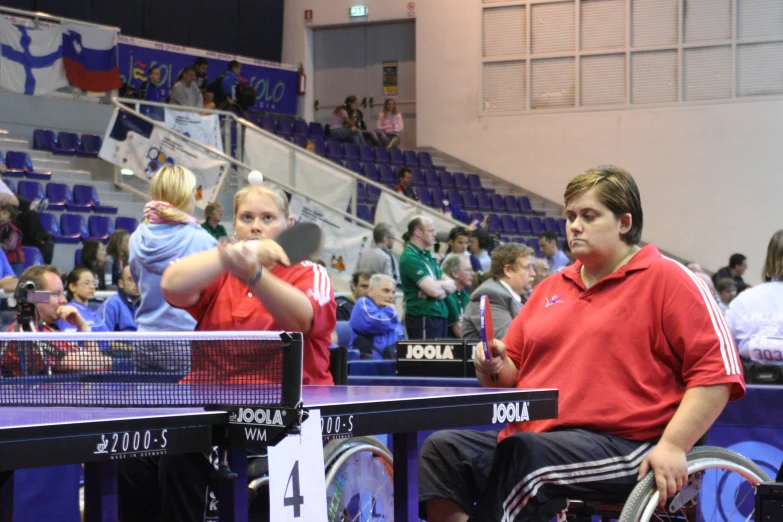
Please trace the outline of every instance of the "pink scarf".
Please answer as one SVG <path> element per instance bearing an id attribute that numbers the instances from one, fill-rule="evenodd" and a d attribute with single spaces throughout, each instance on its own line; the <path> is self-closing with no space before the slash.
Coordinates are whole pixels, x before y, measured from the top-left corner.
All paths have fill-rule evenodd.
<path id="1" fill-rule="evenodd" d="M 152 224 L 182 224 L 191 223 L 196 224 L 196 219 L 192 216 L 187 216 L 185 221 L 176 221 L 163 217 L 158 213 L 162 210 L 167 209 L 177 209 L 169 203 L 161 201 L 150 201 L 144 206 L 143 217 Z"/>

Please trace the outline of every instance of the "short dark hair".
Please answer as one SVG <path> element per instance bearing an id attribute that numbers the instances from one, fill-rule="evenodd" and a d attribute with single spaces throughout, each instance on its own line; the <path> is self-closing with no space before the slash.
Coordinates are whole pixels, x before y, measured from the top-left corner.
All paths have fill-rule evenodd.
<path id="1" fill-rule="evenodd" d="M 62 278 L 62 273 L 59 268 L 52 265 L 35 265 L 30 267 L 29 267 L 20 275 L 19 279 L 20 283 L 30 281 L 34 283 L 37 290 L 45 290 L 44 279 L 43 277 L 45 273 L 54 273 L 58 278 Z"/>
<path id="2" fill-rule="evenodd" d="M 721 292 L 733 289 L 737 289 L 737 285 L 733 278 L 723 278 L 719 279 L 716 286 L 716 291 Z"/>
<path id="3" fill-rule="evenodd" d="M 195 60 L 194 65 L 195 66 L 197 67 L 203 65 L 208 65 L 208 63 L 209 63 L 207 59 L 203 57 L 200 57 Z"/>
<path id="4" fill-rule="evenodd" d="M 148 68 L 147 73 L 148 75 L 152 73 L 154 70 L 162 68 L 158 65 L 153 65 Z"/>
<path id="5" fill-rule="evenodd" d="M 77 266 L 69 273 L 64 284 L 65 288 L 66 296 L 69 302 L 74 299 L 74 293 L 70 289 L 70 284 L 77 284 L 80 278 L 83 273 L 93 273 L 90 269 L 85 266 Z"/>
<path id="6" fill-rule="evenodd" d="M 448 237 L 449 242 L 456 240 L 459 236 L 463 236 L 470 237 L 470 232 L 466 227 L 462 226 L 456 226 L 450 230 Z"/>
<path id="7" fill-rule="evenodd" d="M 415 230 L 422 228 L 422 217 L 416 217 L 409 222 L 407 230 L 408 238 L 413 237 Z"/>
<path id="8" fill-rule="evenodd" d="M 182 75 L 189 72 L 194 72 L 195 74 L 195 66 L 191 65 L 187 66 L 182 70 L 181 76 Z"/>
<path id="9" fill-rule="evenodd" d="M 227 68 L 228 70 L 232 70 L 237 67 L 242 65 L 237 61 L 235 60 L 231 60 L 228 64 Z"/>
<path id="10" fill-rule="evenodd" d="M 397 176 L 398 180 L 402 179 L 406 173 L 411 173 L 412 171 L 408 168 L 402 168 L 398 171 Z"/>
<path id="11" fill-rule="evenodd" d="M 741 265 L 745 262 L 747 258 L 743 255 L 738 253 L 734 253 L 730 258 L 729 263 L 729 267 L 732 268 Z"/>
<path id="12" fill-rule="evenodd" d="M 548 231 L 541 233 L 538 237 L 538 239 L 544 239 L 548 242 L 557 241 L 557 237 L 556 234 L 550 231 Z"/>
<path id="13" fill-rule="evenodd" d="M 374 274 L 367 270 L 361 270 L 352 274 L 352 284 L 354 287 L 358 285 L 361 279 L 370 279 Z"/>
<path id="14" fill-rule="evenodd" d="M 346 107 L 359 100 L 358 99 L 355 95 L 350 95 L 346 97 L 344 103 L 346 106 Z"/>
<path id="15" fill-rule="evenodd" d="M 482 229 L 476 229 L 471 232 L 471 238 L 478 238 L 478 245 L 480 249 L 488 251 L 492 249 L 493 244 L 493 240 L 491 235 L 486 231 Z"/>

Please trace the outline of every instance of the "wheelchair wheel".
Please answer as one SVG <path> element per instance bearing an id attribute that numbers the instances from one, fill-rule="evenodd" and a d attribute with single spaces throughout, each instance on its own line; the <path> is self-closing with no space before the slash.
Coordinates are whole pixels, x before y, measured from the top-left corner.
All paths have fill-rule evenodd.
<path id="1" fill-rule="evenodd" d="M 633 490 L 622 511 L 619 522 L 678 521 L 695 522 L 699 516 L 698 520 L 728 522 L 753 520 L 756 485 L 771 480 L 760 467 L 750 460 L 735 452 L 723 448 L 706 446 L 695 448 L 688 453 L 688 482 L 680 492 L 667 502 L 663 508 L 658 506 L 659 498 L 654 475 L 651 471 Z"/>
<path id="2" fill-rule="evenodd" d="M 326 473 L 327 505 L 327 517 L 329 522 L 392 522 L 394 518 L 393 493 L 393 460 L 389 450 L 376 439 L 371 437 L 359 437 L 331 441 L 324 449 L 324 458 Z"/>

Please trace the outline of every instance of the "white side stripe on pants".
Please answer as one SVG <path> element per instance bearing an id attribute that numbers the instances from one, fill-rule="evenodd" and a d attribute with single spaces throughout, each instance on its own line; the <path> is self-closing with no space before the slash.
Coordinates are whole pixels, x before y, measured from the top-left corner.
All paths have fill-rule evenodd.
<path id="1" fill-rule="evenodd" d="M 646 455 L 652 448 L 652 444 L 644 443 L 627 456 L 614 457 L 595 461 L 543 467 L 523 478 L 512 490 L 509 495 L 503 503 L 504 515 L 502 522 L 511 522 L 525 506 L 537 493 L 540 487 L 548 483 L 563 485 L 594 481 L 607 480 L 636 473 L 639 466 Z"/>

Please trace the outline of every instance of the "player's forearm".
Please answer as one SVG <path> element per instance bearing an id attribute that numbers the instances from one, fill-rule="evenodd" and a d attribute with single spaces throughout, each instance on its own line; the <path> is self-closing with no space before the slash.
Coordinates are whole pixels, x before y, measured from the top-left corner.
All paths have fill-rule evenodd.
<path id="1" fill-rule="evenodd" d="M 284 330 L 300 332 L 307 336 L 312 331 L 314 315 L 313 306 L 309 299 L 301 290 L 278 278 L 264 268 L 261 278 L 251 289 L 276 321 Z"/>
<path id="2" fill-rule="evenodd" d="M 173 306 L 184 308 L 191 306 L 197 301 L 204 289 L 205 289 L 222 275 L 225 270 L 217 249 L 196 253 L 176 261 L 169 265 L 164 271 L 161 281 L 161 288 L 164 299 Z"/>
<path id="3" fill-rule="evenodd" d="M 476 374 L 479 381 L 483 387 L 498 388 L 511 388 L 516 386 L 518 375 L 519 372 L 511 359 L 506 357 L 500 371 L 497 375 L 497 379 L 493 380 L 491 373 L 482 373 L 477 371 Z"/>
<path id="4" fill-rule="evenodd" d="M 687 390 L 675 414 L 667 426 L 660 441 L 672 444 L 687 452 L 692 448 L 699 438 L 703 436 L 718 417 L 728 401 L 730 393 L 730 385 L 717 385 L 713 386 L 695 387 Z"/>

